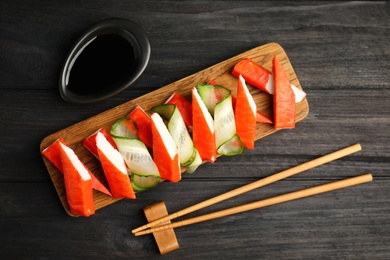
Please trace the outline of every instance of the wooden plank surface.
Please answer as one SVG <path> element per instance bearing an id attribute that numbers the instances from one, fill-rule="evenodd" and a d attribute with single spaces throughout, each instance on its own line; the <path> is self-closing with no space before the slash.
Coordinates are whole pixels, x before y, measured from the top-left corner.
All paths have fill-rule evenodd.
<path id="1" fill-rule="evenodd" d="M 126 116 L 138 105 L 142 107 L 148 114 L 154 106 L 163 104 L 175 91 L 191 102 L 191 90 L 199 82 L 204 84 L 212 80 L 225 87 L 231 90 L 233 95 L 236 95 L 237 78 L 231 75 L 231 71 L 236 63 L 244 58 L 248 58 L 272 71 L 272 57 L 277 56 L 285 70 L 291 83 L 297 87 L 302 89 L 287 55 L 281 46 L 276 43 L 270 43 L 255 48 L 196 73 L 135 99 L 113 108 L 61 130 L 46 137 L 42 141 L 40 145 L 41 152 L 50 145 L 57 139 L 62 138 L 68 146 L 72 148 L 80 159 L 103 183 L 107 183 L 102 172 L 101 165 L 87 149 L 82 144 L 83 140 L 94 133 L 101 128 L 105 128 L 108 132 L 114 123 L 119 119 Z M 62 173 L 43 155 L 43 158 L 51 178 L 66 212 L 72 216 L 78 216 L 71 212 L 67 200 Z M 272 95 L 267 94 L 252 86 L 248 86 L 257 106 L 257 110 L 272 118 Z M 118 201 L 118 199 L 109 196 L 105 194 L 94 190 L 94 195 L 95 209 L 97 210 Z M 256 135 L 255 139 L 258 140 L 276 132 L 273 125 L 258 123 L 256 126 Z M 309 114 L 309 107 L 307 98 L 296 104 L 296 123 L 301 121 Z"/>
<path id="2" fill-rule="evenodd" d="M 383 1 L 324 2 L 200 1 L 86 1 L 75 3 L 71 1 L 45 1 L 5 0 L 0 2 L 0 203 L 0 247 L 2 259 L 161 259 L 153 236 L 133 237 L 129 231 L 147 222 L 141 209 L 158 201 L 164 200 L 170 213 L 245 184 L 354 143 L 361 143 L 363 150 L 357 154 L 284 180 L 204 210 L 200 214 L 336 180 L 371 172 L 375 178 L 372 183 L 199 224 L 177 229 L 176 235 L 181 248 L 162 257 L 176 259 L 388 259 L 390 252 L 390 202 L 390 138 L 388 132 L 390 124 L 390 55 L 388 46 L 390 31 L 390 3 Z M 280 131 L 258 141 L 254 150 L 232 158 L 219 158 L 217 163 L 202 165 L 193 176 L 185 175 L 179 184 L 166 183 L 139 195 L 135 201 L 122 200 L 100 210 L 92 218 L 72 218 L 65 213 L 40 154 L 40 141 L 47 136 L 158 89 L 239 54 L 270 42 L 277 42 L 284 48 L 310 103 L 310 114 L 291 131 Z M 109 17 L 119 17 L 133 20 L 143 27 L 150 40 L 152 52 L 149 65 L 139 80 L 128 90 L 107 100 L 91 105 L 68 104 L 59 97 L 58 84 L 61 66 L 75 39 L 92 24 Z"/>

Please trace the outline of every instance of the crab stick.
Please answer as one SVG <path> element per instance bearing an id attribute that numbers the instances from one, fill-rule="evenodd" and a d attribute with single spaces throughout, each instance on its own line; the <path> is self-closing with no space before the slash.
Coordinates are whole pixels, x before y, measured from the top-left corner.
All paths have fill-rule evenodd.
<path id="1" fill-rule="evenodd" d="M 181 115 L 187 128 L 187 129 L 191 130 L 192 126 L 193 126 L 192 117 L 192 104 L 182 96 L 176 92 L 174 92 L 167 100 L 164 104 L 172 104 L 176 105 L 176 106 L 180 112 Z"/>
<path id="2" fill-rule="evenodd" d="M 60 150 L 61 162 L 64 175 L 64 183 L 66 191 L 67 200 L 71 211 L 75 214 L 78 214 L 84 216 L 89 216 L 94 214 L 95 212 L 92 188 L 91 176 L 88 169 L 85 166 L 79 159 L 72 149 L 60 142 Z"/>
<path id="3" fill-rule="evenodd" d="M 217 154 L 216 149 L 215 133 L 214 128 L 214 124 L 213 119 L 206 106 L 202 100 L 195 86 L 192 90 L 192 102 L 193 120 L 193 124 L 192 135 L 194 144 L 198 151 L 202 160 L 206 160 L 211 162 L 215 162 Z"/>
<path id="4" fill-rule="evenodd" d="M 177 182 L 181 180 L 181 172 L 180 165 L 179 156 L 176 144 L 169 132 L 161 117 L 158 113 L 153 113 L 151 116 L 152 122 L 151 127 L 152 125 L 153 149 L 153 158 L 156 165 L 160 174 L 160 177 L 166 180 L 173 182 Z"/>
<path id="5" fill-rule="evenodd" d="M 135 199 L 135 193 L 131 185 L 125 162 L 122 156 L 118 150 L 114 148 L 114 147 L 101 132 L 98 132 L 96 138 L 96 143 L 98 155 L 100 161 L 102 165 L 103 170 L 106 177 L 113 197 L 118 198 L 128 198 Z"/>
<path id="6" fill-rule="evenodd" d="M 61 139 L 58 139 L 48 147 L 42 151 L 42 154 L 54 164 L 60 171 L 60 172 L 64 173 L 62 164 L 61 155 L 61 148 L 60 144 L 62 144 L 66 145 L 63 139 L 59 138 Z M 107 195 L 111 196 L 111 194 L 107 188 L 97 179 L 95 175 L 90 172 L 91 179 L 92 183 L 92 188 L 106 194 Z"/>
<path id="7" fill-rule="evenodd" d="M 250 149 L 254 149 L 255 136 L 256 132 L 256 117 L 257 111 L 256 104 L 246 85 L 243 77 L 240 74 L 239 77 L 237 87 L 237 97 L 235 111 L 235 116 L 236 128 L 237 134 L 240 138 L 245 147 Z"/>
<path id="8" fill-rule="evenodd" d="M 126 117 L 131 118 L 135 121 L 135 122 L 138 128 L 138 137 L 147 147 L 152 148 L 152 139 L 151 124 L 151 120 L 149 115 L 139 106 L 138 106 L 134 108 L 134 110 Z"/>
<path id="9" fill-rule="evenodd" d="M 284 70 L 276 56 L 274 56 L 273 61 L 273 73 L 275 78 L 273 104 L 274 102 L 274 128 L 277 129 L 290 128 L 294 128 L 295 124 L 296 106 L 294 101 L 295 99 L 294 93 L 290 86 L 290 83 Z"/>
<path id="10" fill-rule="evenodd" d="M 100 129 L 85 139 L 84 138 L 83 143 L 84 147 L 88 149 L 94 156 L 98 158 L 98 153 L 96 143 L 96 138 L 98 133 L 99 133 L 103 134 L 110 143 L 112 145 L 116 148 L 116 146 L 115 142 L 108 131 L 103 128 Z"/>
<path id="11" fill-rule="evenodd" d="M 242 75 L 247 83 L 260 89 L 269 94 L 274 94 L 274 75 L 269 71 L 260 65 L 254 62 L 248 58 L 244 58 L 235 65 L 232 71 L 232 75 L 237 76 Z M 301 101 L 305 98 L 306 94 L 305 92 L 293 85 L 289 83 L 290 89 L 291 87 L 293 91 L 295 96 L 295 102 L 297 103 Z"/>

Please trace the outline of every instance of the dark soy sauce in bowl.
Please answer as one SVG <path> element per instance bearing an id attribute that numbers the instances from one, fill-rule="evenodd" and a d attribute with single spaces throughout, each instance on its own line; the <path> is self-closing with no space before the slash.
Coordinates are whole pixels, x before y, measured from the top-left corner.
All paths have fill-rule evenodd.
<path id="1" fill-rule="evenodd" d="M 150 53 L 150 47 L 149 42 L 143 30 L 136 24 L 128 20 L 122 19 L 108 19 L 96 24 L 87 30 L 77 42 L 69 54 L 63 67 L 60 79 L 60 95 L 67 101 L 75 103 L 89 103 L 99 101 L 112 96 L 122 91 L 127 88 L 137 80 L 145 69 L 149 61 Z"/>
<path id="2" fill-rule="evenodd" d="M 80 95 L 86 95 L 92 93 L 100 93 L 124 84 L 131 75 L 137 63 L 137 58 L 135 55 L 134 50 L 130 42 L 120 35 L 108 34 L 109 35 L 96 36 L 82 51 L 75 61 L 69 72 L 69 80 L 67 86 L 70 92 Z"/>

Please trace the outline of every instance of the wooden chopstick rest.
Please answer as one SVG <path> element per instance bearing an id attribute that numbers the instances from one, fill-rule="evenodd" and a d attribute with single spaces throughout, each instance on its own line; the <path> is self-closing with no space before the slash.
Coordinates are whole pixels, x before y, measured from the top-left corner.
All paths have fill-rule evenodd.
<path id="1" fill-rule="evenodd" d="M 179 248 L 179 245 L 173 228 L 168 229 L 161 231 L 153 232 L 153 234 L 161 255 L 163 255 Z M 168 212 L 165 203 L 162 201 L 151 205 L 144 208 L 144 213 L 146 217 L 148 222 L 151 222 L 157 219 L 159 219 L 168 215 Z M 161 224 L 170 224 L 170 221 L 167 221 Z"/>

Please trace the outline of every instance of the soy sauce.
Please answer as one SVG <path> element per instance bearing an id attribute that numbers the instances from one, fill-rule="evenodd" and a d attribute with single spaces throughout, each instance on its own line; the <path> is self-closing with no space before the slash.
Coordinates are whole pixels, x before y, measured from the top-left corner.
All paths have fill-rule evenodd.
<path id="1" fill-rule="evenodd" d="M 86 45 L 79 55 L 75 58 L 73 66 L 70 69 L 69 80 L 67 86 L 70 91 L 79 95 L 83 95 L 101 93 L 109 90 L 110 89 L 119 87 L 125 83 L 132 74 L 137 64 L 137 58 L 135 54 L 134 49 L 130 42 L 125 38 L 119 35 L 112 34 L 108 34 L 96 37 Z"/>

